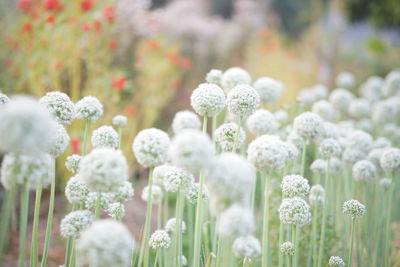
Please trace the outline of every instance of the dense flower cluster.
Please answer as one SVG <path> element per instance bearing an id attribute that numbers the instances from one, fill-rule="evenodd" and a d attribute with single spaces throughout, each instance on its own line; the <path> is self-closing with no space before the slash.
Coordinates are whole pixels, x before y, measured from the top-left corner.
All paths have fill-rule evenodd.
<path id="1" fill-rule="evenodd" d="M 198 116 L 194 113 L 190 111 L 186 110 L 182 111 L 180 111 L 176 113 L 173 119 L 172 124 L 172 128 L 174 133 L 177 134 L 181 132 L 182 130 L 187 129 L 195 129 L 200 130 L 202 124 Z"/>
<path id="2" fill-rule="evenodd" d="M 358 201 L 356 200 L 349 200 L 343 203 L 343 213 L 353 218 L 353 219 L 362 217 L 365 213 L 366 209 L 366 207 Z"/>
<path id="3" fill-rule="evenodd" d="M 150 246 L 154 249 L 165 248 L 169 248 L 171 244 L 171 240 L 167 232 L 163 230 L 156 230 L 151 236 L 149 242 Z"/>
<path id="4" fill-rule="evenodd" d="M 255 112 L 258 106 L 260 99 L 258 92 L 252 87 L 248 85 L 243 84 L 235 86 L 228 94 L 226 102 L 227 106 L 227 110 L 232 114 L 239 116 L 248 116 Z"/>
<path id="5" fill-rule="evenodd" d="M 208 117 L 213 117 L 219 114 L 225 106 L 225 95 L 222 89 L 218 85 L 209 83 L 200 84 L 192 93 L 191 98 L 191 105 L 198 115 L 204 116 L 207 114 Z"/>
<path id="6" fill-rule="evenodd" d="M 69 96 L 64 93 L 60 92 L 49 92 L 40 99 L 39 103 L 47 109 L 53 116 L 58 122 L 64 125 L 70 125 L 75 117 L 75 107 L 74 103 L 70 100 Z"/>
<path id="7" fill-rule="evenodd" d="M 308 180 L 299 175 L 289 175 L 284 177 L 280 186 L 284 197 L 292 198 L 293 197 L 304 197 L 309 193 L 310 187 L 308 183 Z"/>
<path id="8" fill-rule="evenodd" d="M 237 134 L 238 126 L 236 123 L 224 123 L 216 129 L 215 134 L 215 140 L 216 144 L 220 147 L 222 151 L 230 151 L 233 149 L 234 143 L 235 138 Z M 240 149 L 243 145 L 245 141 L 246 137 L 245 131 L 241 128 L 240 127 L 238 136 L 237 147 Z"/>
<path id="9" fill-rule="evenodd" d="M 293 224 L 297 226 L 303 226 L 310 223 L 311 219 L 310 207 L 303 199 L 298 197 L 288 198 L 283 199 L 279 209 L 279 217 L 282 223 L 287 224 Z"/>
<path id="10" fill-rule="evenodd" d="M 98 99 L 92 96 L 87 96 L 79 100 L 75 105 L 75 115 L 77 119 L 84 120 L 93 121 L 91 122 L 97 121 L 99 117 L 103 114 L 103 107 L 101 103 L 100 103 Z"/>
<path id="11" fill-rule="evenodd" d="M 94 148 L 98 148 L 105 147 L 115 148 L 118 147 L 119 137 L 117 132 L 110 126 L 102 126 L 92 132 L 91 142 Z"/>

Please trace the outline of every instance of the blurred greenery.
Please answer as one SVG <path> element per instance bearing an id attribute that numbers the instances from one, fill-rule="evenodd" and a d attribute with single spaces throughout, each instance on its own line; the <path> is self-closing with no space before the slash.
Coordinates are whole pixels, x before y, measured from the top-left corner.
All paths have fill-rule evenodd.
<path id="1" fill-rule="evenodd" d="M 393 27 L 400 28 L 400 2 L 397 0 L 347 0 L 347 5 L 349 17 L 352 22 L 356 22 L 360 21 L 369 20 L 377 27 Z"/>

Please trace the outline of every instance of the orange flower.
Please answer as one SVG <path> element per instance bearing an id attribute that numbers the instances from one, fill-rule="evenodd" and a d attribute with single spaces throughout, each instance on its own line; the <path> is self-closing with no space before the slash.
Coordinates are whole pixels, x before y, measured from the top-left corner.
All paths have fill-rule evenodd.
<path id="1" fill-rule="evenodd" d="M 124 111 L 125 115 L 130 116 L 134 115 L 136 111 L 134 106 L 127 106 Z"/>
<path id="2" fill-rule="evenodd" d="M 171 85 L 172 88 L 175 89 L 175 90 L 180 88 L 182 84 L 182 81 L 181 80 L 177 78 L 177 79 L 172 80 Z"/>
<path id="3" fill-rule="evenodd" d="M 117 48 L 118 44 L 118 42 L 114 39 L 110 39 L 112 40 L 109 40 L 108 46 L 110 50 L 115 50 Z"/>
<path id="4" fill-rule="evenodd" d="M 172 64 L 177 65 L 179 64 L 180 57 L 178 53 L 175 51 L 171 51 L 166 54 L 167 61 L 168 59 Z"/>
<path id="5" fill-rule="evenodd" d="M 21 31 L 22 33 L 27 32 L 32 30 L 32 24 L 29 22 L 28 22 L 24 23 L 24 24 Z"/>
<path id="6" fill-rule="evenodd" d="M 100 21 L 96 20 L 95 20 L 93 24 L 95 29 L 97 33 L 100 33 L 101 31 L 102 26 Z"/>
<path id="7" fill-rule="evenodd" d="M 147 42 L 147 46 L 149 50 L 156 50 L 156 49 L 160 48 L 160 43 L 156 40 L 150 40 Z"/>
<path id="8" fill-rule="evenodd" d="M 109 23 L 113 23 L 115 20 L 115 7 L 113 6 L 108 6 L 103 9 L 103 14 L 106 19 Z"/>
<path id="9" fill-rule="evenodd" d="M 44 8 L 47 10 L 51 11 L 60 10 L 63 8 L 61 4 L 58 0 L 46 0 L 44 4 Z"/>
<path id="10" fill-rule="evenodd" d="M 191 69 L 192 65 L 192 63 L 191 59 L 182 57 L 183 58 L 180 58 L 179 62 L 179 66 L 184 69 L 187 70 Z"/>
<path id="11" fill-rule="evenodd" d="M 71 144 L 72 150 L 74 154 L 80 154 L 80 142 L 81 142 L 79 138 L 72 138 L 71 140 Z"/>
<path id="12" fill-rule="evenodd" d="M 125 89 L 126 79 L 127 81 L 126 77 L 122 76 L 122 77 L 117 78 L 112 81 L 111 86 L 114 88 L 119 90 L 120 91 L 124 91 Z"/>
<path id="13" fill-rule="evenodd" d="M 91 8 L 92 10 L 93 5 L 93 1 L 91 0 L 84 0 L 86 1 L 82 1 L 81 4 L 81 10 L 84 12 L 86 12 L 90 10 Z"/>
<path id="14" fill-rule="evenodd" d="M 52 14 L 50 15 L 46 18 L 46 22 L 50 24 L 52 24 L 54 22 L 55 18 L 56 17 Z"/>

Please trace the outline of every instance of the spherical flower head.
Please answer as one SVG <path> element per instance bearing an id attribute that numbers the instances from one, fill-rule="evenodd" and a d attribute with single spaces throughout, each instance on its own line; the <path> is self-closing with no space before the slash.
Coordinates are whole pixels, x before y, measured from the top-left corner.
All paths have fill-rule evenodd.
<path id="1" fill-rule="evenodd" d="M 242 84 L 250 84 L 251 82 L 251 78 L 248 72 L 245 70 L 239 67 L 234 67 L 227 69 L 223 74 L 221 80 L 221 84 L 222 86 L 227 92 L 236 86 Z"/>
<path id="2" fill-rule="evenodd" d="M 279 125 L 283 126 L 287 124 L 289 121 L 289 115 L 287 111 L 285 110 L 277 110 L 274 114 L 275 118 Z"/>
<path id="3" fill-rule="evenodd" d="M 367 155 L 366 153 L 360 150 L 351 148 L 347 148 L 343 151 L 342 156 L 342 160 L 347 164 L 348 164 L 352 165 L 361 160 L 366 159 Z"/>
<path id="4" fill-rule="evenodd" d="M 392 182 L 392 180 L 388 178 L 383 178 L 379 180 L 379 186 L 385 191 L 389 190 L 390 186 Z"/>
<path id="5" fill-rule="evenodd" d="M 89 264 L 98 267 L 121 266 L 129 266 L 130 264 L 132 251 L 135 246 L 134 241 L 128 229 L 121 223 L 111 219 L 104 220 L 99 220 L 94 222 L 90 227 L 83 231 L 77 245 L 79 256 L 80 264 Z"/>
<path id="6" fill-rule="evenodd" d="M 330 174 L 341 174 L 343 169 L 343 164 L 341 160 L 335 157 L 334 157 L 330 159 L 330 165 L 329 170 Z"/>
<path id="7" fill-rule="evenodd" d="M 304 143 L 305 142 L 303 138 L 296 133 L 295 131 L 291 131 L 287 137 L 286 141 L 291 143 L 296 146 L 296 148 L 300 151 L 302 151 Z"/>
<path id="8" fill-rule="evenodd" d="M 73 155 L 67 157 L 65 164 L 67 169 L 74 174 L 78 171 L 80 162 L 83 157 L 77 154 L 73 154 Z"/>
<path id="9" fill-rule="evenodd" d="M 280 253 L 284 254 L 282 255 L 287 255 L 291 256 L 294 255 L 295 251 L 294 245 L 289 241 L 285 242 L 280 245 Z"/>
<path id="10" fill-rule="evenodd" d="M 171 218 L 166 222 L 165 227 L 164 227 L 166 231 L 172 233 L 170 232 L 175 232 L 177 227 L 176 222 L 177 224 L 176 218 Z M 182 219 L 181 221 L 181 232 L 184 233 L 185 233 L 186 229 L 186 225 L 184 221 Z"/>
<path id="11" fill-rule="evenodd" d="M 94 216 L 93 213 L 87 210 L 77 210 L 79 211 L 74 211 L 66 215 L 61 221 L 60 226 L 61 234 L 64 238 L 68 238 L 70 237 L 75 238 L 79 238 L 80 233 L 87 228 L 92 224 L 94 220 Z"/>
<path id="12" fill-rule="evenodd" d="M 317 99 L 322 100 L 327 98 L 329 94 L 329 90 L 326 85 L 320 84 L 316 84 L 318 85 L 314 85 L 311 90 L 313 91 Z"/>
<path id="13" fill-rule="evenodd" d="M 309 200 L 310 204 L 315 207 L 315 206 L 319 207 L 323 206 L 324 201 L 325 197 L 325 192 L 323 187 L 319 184 L 312 186 L 310 191 Z"/>
<path id="14" fill-rule="evenodd" d="M 8 96 L 0 92 L 0 105 L 1 105 L 5 104 L 9 102 L 9 98 L 7 97 Z"/>
<path id="15" fill-rule="evenodd" d="M 198 199 L 199 187 L 200 189 L 199 183 L 193 183 L 186 189 L 185 194 L 185 196 L 188 201 L 193 204 L 197 203 Z M 209 192 L 207 186 L 204 184 L 203 183 L 202 195 L 201 199 L 204 201 L 205 201 L 209 199 Z"/>
<path id="16" fill-rule="evenodd" d="M 40 153 L 42 151 L 46 151 L 54 137 L 57 130 L 56 122 L 46 109 L 40 105 L 36 99 L 26 96 L 15 96 L 7 103 L 0 106 L 0 141 L 0 151 L 5 152 L 32 154 Z"/>
<path id="17" fill-rule="evenodd" d="M 168 135 L 163 131 L 155 128 L 151 128 L 140 131 L 134 139 L 132 148 L 134 153 L 137 160 L 142 166 L 147 168 L 154 167 L 164 164 L 168 159 L 168 151 L 170 144 L 170 140 Z"/>
<path id="18" fill-rule="evenodd" d="M 310 207 L 303 198 L 295 197 L 293 198 L 285 198 L 283 199 L 279 209 L 279 218 L 283 224 L 293 224 L 300 227 L 310 223 L 311 219 Z"/>
<path id="19" fill-rule="evenodd" d="M 380 162 L 381 167 L 386 173 L 390 173 L 397 172 L 400 170 L 400 149 L 398 148 L 387 148 L 383 153 L 381 157 Z"/>
<path id="20" fill-rule="evenodd" d="M 213 144 L 211 140 L 208 135 L 197 130 L 192 129 L 188 129 L 177 135 L 173 138 L 170 149 L 169 153 L 171 158 L 174 165 L 181 167 L 195 174 L 199 173 L 201 169 L 207 167 L 210 163 L 215 154 L 215 149 Z"/>
<path id="21" fill-rule="evenodd" d="M 362 217 L 365 213 L 366 209 L 365 206 L 358 201 L 353 199 L 354 200 L 349 200 L 343 203 L 343 213 L 353 218 L 354 219 Z"/>
<path id="22" fill-rule="evenodd" d="M 331 256 L 329 260 L 329 267 L 345 267 L 345 264 L 343 260 L 338 256 Z"/>
<path id="23" fill-rule="evenodd" d="M 217 69 L 211 69 L 206 75 L 206 79 L 205 77 L 206 82 L 210 83 L 219 84 L 221 82 L 223 73 L 222 72 L 221 70 Z"/>
<path id="24" fill-rule="evenodd" d="M 57 123 L 57 129 L 56 133 L 53 137 L 46 151 L 53 157 L 56 158 L 64 152 L 70 143 L 70 138 L 66 130 L 62 124 Z"/>
<path id="25" fill-rule="evenodd" d="M 297 159 L 297 158 L 299 155 L 299 151 L 295 145 L 289 142 L 283 142 L 284 146 L 285 149 L 287 153 L 286 162 L 292 162 Z"/>
<path id="26" fill-rule="evenodd" d="M 85 200 L 85 208 L 89 210 L 94 210 L 96 209 L 99 197 L 100 197 L 100 208 L 104 210 L 106 210 L 110 204 L 111 202 L 111 196 L 109 193 L 105 193 L 89 192 Z"/>
<path id="27" fill-rule="evenodd" d="M 4 156 L 1 168 L 1 181 L 3 185 L 6 189 L 10 189 L 13 184 L 18 184 L 23 185 L 25 182 L 30 190 L 35 190 L 41 183 L 44 189 L 50 184 L 51 180 L 53 165 L 53 161 L 49 155 L 45 153 L 40 153 L 35 155 L 13 154 L 7 154 Z"/>
<path id="28" fill-rule="evenodd" d="M 369 134 L 363 131 L 359 130 L 356 130 L 351 132 L 346 136 L 345 143 L 346 148 L 356 149 L 365 152 L 363 153 L 367 153 L 372 149 L 373 141 L 372 136 Z"/>
<path id="29" fill-rule="evenodd" d="M 92 146 L 95 148 L 107 147 L 112 148 L 117 148 L 118 146 L 119 140 L 119 136 L 117 132 L 110 126 L 102 126 L 93 131 L 91 139 Z"/>
<path id="30" fill-rule="evenodd" d="M 161 202 L 162 198 L 163 198 L 163 193 L 162 188 L 156 185 L 152 185 L 151 189 L 152 203 L 153 205 L 158 203 Z M 149 191 L 149 187 L 147 186 L 143 188 L 141 196 L 142 200 L 148 202 Z"/>
<path id="31" fill-rule="evenodd" d="M 119 127 L 125 127 L 127 124 L 127 117 L 122 115 L 117 115 L 113 117 L 112 122 L 113 125 Z"/>
<path id="32" fill-rule="evenodd" d="M 382 171 L 382 169 L 380 165 L 380 160 L 382 155 L 385 150 L 384 148 L 375 148 L 377 149 L 373 149 L 368 153 L 367 160 L 373 163 L 377 169 L 377 171 Z"/>
<path id="33" fill-rule="evenodd" d="M 108 148 L 98 148 L 91 151 L 88 155 L 84 156 L 80 164 L 78 174 L 91 191 L 96 192 L 114 192 L 128 179 L 128 168 L 126 160 L 121 151 Z"/>
<path id="34" fill-rule="evenodd" d="M 190 100 L 191 100 L 191 105 L 197 114 L 203 116 L 207 115 L 209 117 L 214 117 L 218 115 L 222 111 L 225 106 L 225 96 L 224 92 L 218 85 L 210 83 L 203 83 L 198 86 L 192 93 Z"/>
<path id="35" fill-rule="evenodd" d="M 194 181 L 194 177 L 191 173 L 186 170 L 179 167 L 174 166 L 170 166 L 166 171 L 164 176 L 163 185 L 166 191 L 171 192 L 178 192 L 178 190 L 180 190 L 185 191 Z"/>
<path id="36" fill-rule="evenodd" d="M 326 100 L 319 100 L 312 105 L 312 112 L 318 115 L 322 118 L 327 121 L 336 121 L 337 117 L 337 113 L 332 104 Z"/>
<path id="37" fill-rule="evenodd" d="M 311 106 L 314 102 L 318 100 L 318 96 L 313 90 L 309 89 L 303 89 L 298 93 L 297 100 L 298 101 L 304 106 Z"/>
<path id="38" fill-rule="evenodd" d="M 106 209 L 108 215 L 114 219 L 118 220 L 123 218 L 125 214 L 125 208 L 124 204 L 123 204 L 119 202 L 113 202 L 115 203 L 110 203 Z"/>
<path id="39" fill-rule="evenodd" d="M 322 118 L 318 115 L 314 113 L 310 112 L 305 112 L 295 117 L 293 125 L 294 129 L 299 136 L 306 140 L 312 140 L 317 139 L 323 135 L 324 131 L 324 122 Z"/>
<path id="40" fill-rule="evenodd" d="M 256 168 L 261 171 L 272 170 L 278 170 L 282 169 L 286 161 L 287 157 L 287 152 L 284 145 L 282 141 L 278 138 L 274 136 L 264 135 L 257 138 L 250 143 L 247 151 L 248 155 L 248 161 Z"/>
<path id="41" fill-rule="evenodd" d="M 265 102 L 266 103 L 273 103 L 278 101 L 282 94 L 284 90 L 284 86 L 281 82 L 269 77 L 262 77 L 258 79 L 253 83 L 253 88 L 257 91 L 260 97 L 261 101 Z"/>
<path id="42" fill-rule="evenodd" d="M 329 122 L 324 122 L 324 128 L 325 130 L 323 136 L 325 138 L 332 138 L 337 139 L 339 136 L 339 130 L 337 124 L 336 124 Z"/>
<path id="43" fill-rule="evenodd" d="M 299 175 L 288 175 L 283 178 L 283 179 L 280 186 L 284 197 L 304 197 L 309 193 L 310 187 L 308 183 L 308 180 Z"/>
<path id="44" fill-rule="evenodd" d="M 97 98 L 92 96 L 87 96 L 79 100 L 75 105 L 75 117 L 81 120 L 87 120 L 93 122 L 97 121 L 99 117 L 103 114 L 103 106 Z"/>
<path id="45" fill-rule="evenodd" d="M 237 204 L 234 204 L 222 213 L 220 215 L 218 227 L 218 232 L 222 237 L 234 239 L 240 236 L 250 235 L 254 232 L 255 228 L 255 224 L 253 215 L 250 209 Z"/>
<path id="46" fill-rule="evenodd" d="M 358 181 L 370 182 L 376 179 L 377 177 L 377 171 L 375 165 L 371 162 L 367 160 L 361 160 L 354 164 L 352 169 L 352 173 L 355 180 Z"/>
<path id="47" fill-rule="evenodd" d="M 340 157 L 342 152 L 342 148 L 340 144 L 336 139 L 330 138 L 326 138 L 321 141 L 319 145 L 319 152 L 322 157 L 327 159 L 333 157 Z"/>
<path id="48" fill-rule="evenodd" d="M 235 138 L 237 134 L 238 126 L 236 123 L 224 123 L 215 130 L 215 140 L 216 144 L 220 147 L 222 151 L 230 151 L 233 149 Z M 243 145 L 245 141 L 246 137 L 245 131 L 241 128 L 240 128 L 238 137 L 237 146 L 240 149 Z"/>
<path id="49" fill-rule="evenodd" d="M 151 236 L 149 240 L 149 244 L 153 249 L 168 248 L 169 248 L 171 244 L 171 240 L 166 230 L 156 230 Z"/>
<path id="50" fill-rule="evenodd" d="M 172 126 L 172 127 L 174 134 L 179 134 L 182 130 L 187 129 L 195 129 L 200 130 L 202 124 L 198 116 L 194 113 L 190 111 L 186 110 L 182 111 L 180 111 L 176 113 L 173 119 Z"/>
<path id="51" fill-rule="evenodd" d="M 400 72 L 398 71 L 392 71 L 385 77 L 384 84 L 382 90 L 385 96 L 398 95 L 399 95 L 400 91 Z"/>
<path id="52" fill-rule="evenodd" d="M 234 242 L 233 241 L 232 249 L 235 256 L 239 258 L 253 258 L 251 259 L 258 258 L 261 254 L 261 248 L 259 240 L 253 236 L 249 235 L 245 236 L 243 236 L 236 238 Z"/>
<path id="53" fill-rule="evenodd" d="M 248 116 L 255 112 L 257 108 L 260 101 L 260 98 L 257 91 L 252 87 L 248 85 L 242 84 L 236 86 L 228 93 L 226 102 L 228 111 L 233 114 L 237 116 Z"/>
<path id="54" fill-rule="evenodd" d="M 354 99 L 351 103 L 348 111 L 350 115 L 351 116 L 356 119 L 367 118 L 370 116 L 371 112 L 371 104 L 368 100 L 361 98 L 359 99 Z"/>
<path id="55" fill-rule="evenodd" d="M 355 78 L 353 74 L 349 72 L 342 72 L 338 74 L 335 80 L 337 86 L 341 88 L 351 89 L 351 88 L 355 87 L 356 81 L 355 83 Z"/>
<path id="56" fill-rule="evenodd" d="M 166 172 L 171 168 L 171 165 L 169 163 L 165 163 L 167 164 L 160 165 L 154 168 L 153 173 L 153 181 L 152 181 L 154 185 L 163 186 Z"/>
<path id="57" fill-rule="evenodd" d="M 313 173 L 322 175 L 326 173 L 327 169 L 327 162 L 325 160 L 321 159 L 317 159 L 310 165 L 310 169 Z"/>
<path id="58" fill-rule="evenodd" d="M 329 102 L 338 110 L 342 112 L 347 112 L 351 102 L 355 97 L 354 96 L 351 92 L 345 89 L 341 88 L 336 88 L 338 89 L 333 90 L 329 96 Z"/>
<path id="59" fill-rule="evenodd" d="M 392 141 L 385 137 L 380 136 L 376 138 L 373 143 L 373 148 L 387 148 L 392 147 Z"/>
<path id="60" fill-rule="evenodd" d="M 75 117 L 75 107 L 74 103 L 70 100 L 69 96 L 62 92 L 53 91 L 55 92 L 49 92 L 39 100 L 39 103 L 48 110 L 50 114 L 54 117 L 57 122 L 64 125 L 70 125 Z"/>
<path id="61" fill-rule="evenodd" d="M 85 203 L 87 197 L 89 193 L 89 190 L 85 183 L 84 184 L 78 176 L 74 176 L 69 179 L 66 185 L 65 190 L 65 194 L 68 201 L 72 204 L 78 204 L 79 206 Z"/>
<path id="62" fill-rule="evenodd" d="M 126 201 L 131 200 L 134 195 L 134 190 L 131 182 L 127 181 L 125 181 L 122 185 L 118 187 L 118 189 L 114 192 L 112 194 L 111 192 L 113 201 L 118 202 Z"/>
<path id="63" fill-rule="evenodd" d="M 396 115 L 398 115 L 399 110 L 398 105 L 389 99 L 385 99 L 387 100 L 380 101 L 374 104 L 372 113 L 371 118 L 373 122 L 377 125 L 383 125 L 383 124 L 391 122 Z"/>
<path id="64" fill-rule="evenodd" d="M 266 134 L 274 134 L 277 130 L 279 128 L 279 124 L 272 113 L 267 110 L 263 109 L 260 109 L 248 117 L 247 122 L 247 127 L 249 131 L 253 134 L 258 136 Z"/>
<path id="65" fill-rule="evenodd" d="M 380 100 L 383 96 L 384 82 L 382 78 L 377 76 L 372 76 L 368 78 L 366 82 L 361 85 L 359 89 L 359 94 L 364 98 L 369 100 L 370 101 L 374 102 Z"/>

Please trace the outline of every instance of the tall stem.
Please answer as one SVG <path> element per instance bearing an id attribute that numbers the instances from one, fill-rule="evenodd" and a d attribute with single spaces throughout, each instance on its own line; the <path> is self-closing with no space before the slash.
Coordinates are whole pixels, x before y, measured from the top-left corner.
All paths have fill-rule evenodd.
<path id="1" fill-rule="evenodd" d="M 19 261 L 18 266 L 20 267 L 24 267 L 25 265 L 25 255 L 26 241 L 27 223 L 28 217 L 29 195 L 29 188 L 27 182 L 24 182 L 21 193 L 21 198 L 20 219 L 20 227 L 19 248 Z"/>
<path id="2" fill-rule="evenodd" d="M 84 131 L 83 140 L 82 155 L 86 155 L 87 149 L 86 151 L 87 147 L 87 138 L 88 134 L 89 126 L 90 121 L 87 118 L 85 121 L 85 126 Z"/>
<path id="3" fill-rule="evenodd" d="M 207 121 L 208 117 L 207 113 L 205 113 L 203 119 L 203 125 L 202 129 L 203 133 L 207 133 Z"/>
<path id="4" fill-rule="evenodd" d="M 283 224 L 284 223 L 280 222 L 279 231 L 279 249 L 282 244 L 283 240 L 284 229 L 283 228 Z M 278 260 L 279 260 L 278 265 L 279 263 L 279 267 L 282 267 L 283 265 L 283 254 L 281 253 L 279 253 Z"/>
<path id="5" fill-rule="evenodd" d="M 17 187 L 15 183 L 13 183 L 10 188 L 6 193 L 6 198 L 4 202 L 3 203 L 1 217 L 0 223 L 0 227 L 1 231 L 0 232 L 0 262 L 2 262 L 3 256 L 5 249 L 6 242 L 8 238 L 10 222 L 11 220 L 11 215 L 13 208 L 13 204 L 15 199 L 16 189 Z"/>
<path id="6" fill-rule="evenodd" d="M 322 223 L 321 229 L 320 242 L 318 258 L 318 267 L 322 267 L 322 262 L 324 246 L 325 239 L 326 217 L 329 203 L 328 202 L 329 185 L 330 181 L 329 176 L 330 163 L 330 159 L 328 159 L 327 164 L 326 176 L 325 181 L 326 186 L 325 189 L 325 193 L 323 210 Z"/>
<path id="7" fill-rule="evenodd" d="M 312 221 L 312 258 L 313 266 L 315 267 L 317 264 L 317 244 L 316 240 L 317 230 L 317 221 L 318 207 L 319 206 L 315 205 L 314 210 Z"/>
<path id="8" fill-rule="evenodd" d="M 386 221 L 385 232 L 385 247 L 384 251 L 385 265 L 386 267 L 390 266 L 390 238 L 391 240 L 390 235 L 391 211 L 392 207 L 393 189 L 393 185 L 394 181 L 393 176 L 392 174 L 391 184 L 390 184 L 388 200 L 388 204 Z"/>
<path id="9" fill-rule="evenodd" d="M 242 116 L 239 116 L 238 126 L 237 129 L 235 137 L 233 146 L 232 151 L 232 152 L 236 152 L 237 147 L 238 143 L 238 140 L 241 127 L 242 120 Z"/>
<path id="10" fill-rule="evenodd" d="M 347 266 L 351 267 L 352 265 L 352 260 L 353 248 L 353 244 L 355 228 L 355 218 L 353 218 L 351 222 L 351 236 L 350 247 L 348 259 L 347 264 Z"/>
<path id="11" fill-rule="evenodd" d="M 32 267 L 37 267 L 38 265 L 38 239 L 37 235 L 38 231 L 38 224 L 40 208 L 40 203 L 42 191 L 42 184 L 39 184 L 36 191 L 35 207 L 34 214 L 34 218 L 32 234 L 31 246 L 30 265 Z"/>
<path id="12" fill-rule="evenodd" d="M 65 267 L 69 267 L 71 263 L 71 250 L 73 243 L 73 237 L 71 236 L 69 237 L 68 237 L 66 246 L 65 261 Z M 79 204 L 75 203 L 73 205 L 72 211 L 76 211 L 78 209 L 78 205 Z"/>
<path id="13" fill-rule="evenodd" d="M 295 244 L 294 242 L 295 252 L 294 257 L 295 267 L 297 266 L 298 262 L 299 243 L 299 227 L 297 226 L 295 226 Z"/>
<path id="14" fill-rule="evenodd" d="M 306 140 L 303 140 L 302 158 L 301 159 L 301 176 L 305 177 L 304 176 L 305 171 L 305 167 L 306 151 L 307 146 L 306 144 Z"/>
<path id="15" fill-rule="evenodd" d="M 179 267 L 181 266 L 181 262 L 182 256 L 181 257 L 182 237 L 182 232 L 181 228 L 182 224 L 182 216 L 181 212 L 182 200 L 181 190 L 179 189 L 177 193 L 176 206 L 176 212 L 175 217 L 176 221 L 175 238 L 175 244 L 176 242 L 175 249 L 175 266 Z"/>
<path id="16" fill-rule="evenodd" d="M 292 227 L 291 236 L 292 234 L 291 238 L 292 236 L 292 245 L 295 246 L 296 240 L 295 226 L 293 223 L 291 227 Z M 292 267 L 296 267 L 296 262 L 294 256 L 292 256 Z M 294 247 L 295 250 L 298 248 Z"/>
<path id="17" fill-rule="evenodd" d="M 269 178 L 271 174 L 271 173 L 267 174 L 266 172 L 265 174 L 265 178 L 264 197 L 264 205 L 263 222 L 263 226 L 262 247 L 262 265 L 263 267 L 268 266 L 269 256 L 269 199 L 268 195 L 269 185 Z"/>
<path id="18" fill-rule="evenodd" d="M 223 255 L 223 237 L 219 235 L 218 236 L 218 249 L 217 256 L 216 267 L 221 267 L 222 263 Z"/>
<path id="19" fill-rule="evenodd" d="M 158 263 L 159 266 L 161 266 L 159 263 L 159 252 L 160 254 L 159 250 L 161 249 L 157 248 L 156 253 L 154 264 L 154 267 L 156 267 Z"/>
<path id="20" fill-rule="evenodd" d="M 251 204 L 252 211 L 253 213 L 257 212 L 255 210 L 255 202 L 257 185 L 257 181 L 260 176 L 260 172 L 258 170 L 256 173 L 256 178 L 255 176 L 254 182 L 252 186 Z"/>
<path id="21" fill-rule="evenodd" d="M 123 127 L 119 126 L 118 129 L 118 134 L 119 138 L 118 142 L 118 146 L 119 150 L 121 148 L 122 134 Z"/>
<path id="22" fill-rule="evenodd" d="M 101 194 L 99 191 L 97 194 L 96 204 L 95 211 L 95 218 L 97 221 L 100 217 L 100 213 L 101 201 Z"/>
<path id="23" fill-rule="evenodd" d="M 212 140 L 214 144 L 215 142 L 215 132 L 217 125 L 217 116 L 213 116 L 215 117 L 212 117 Z"/>

